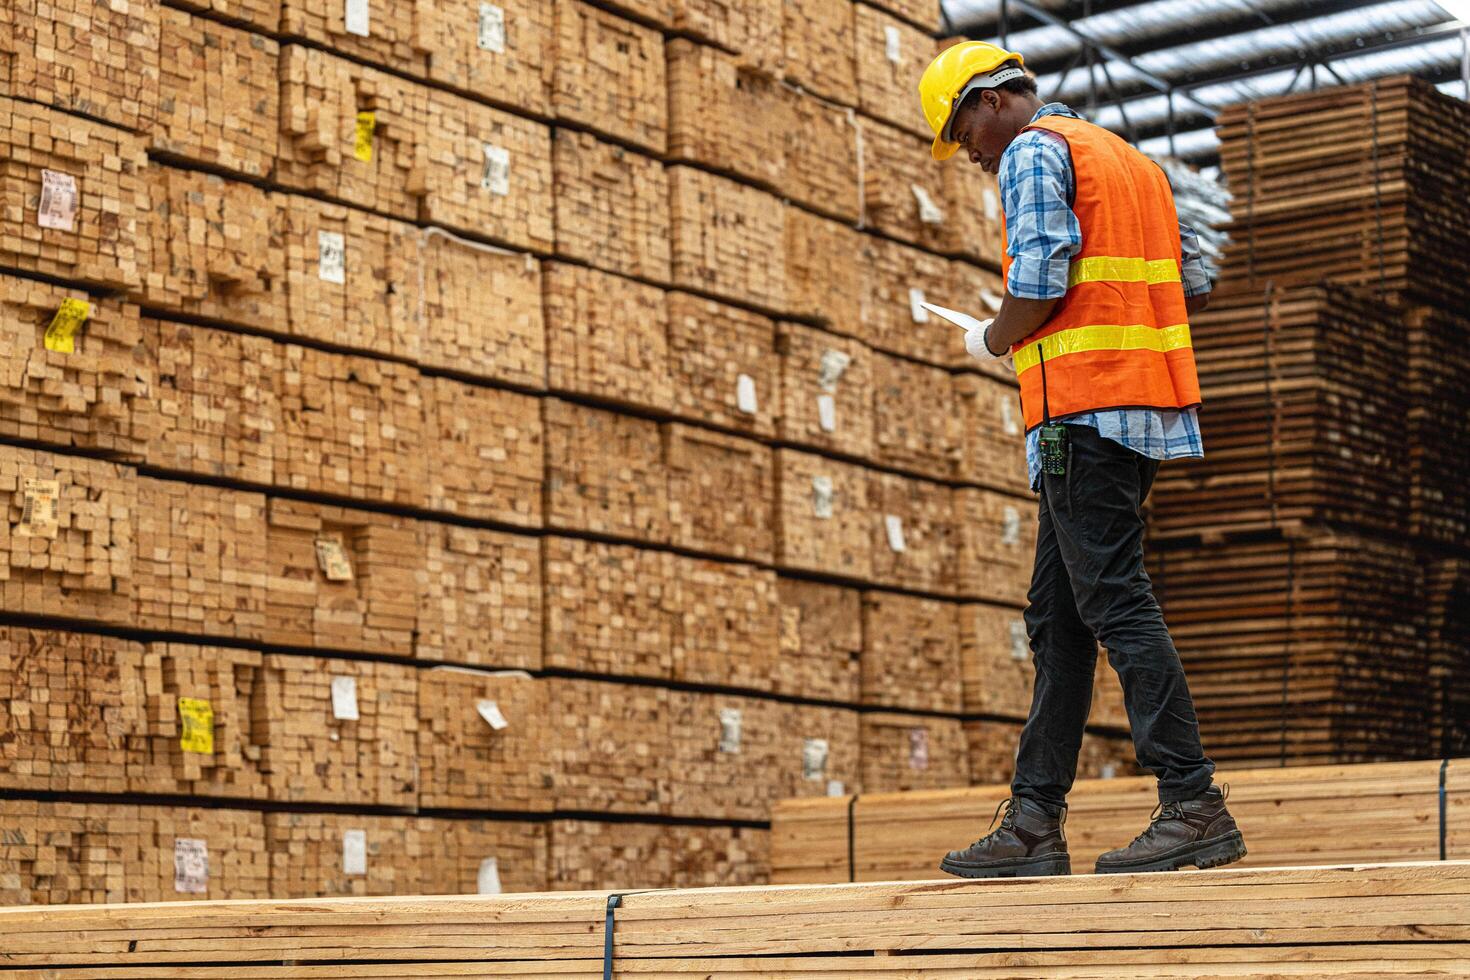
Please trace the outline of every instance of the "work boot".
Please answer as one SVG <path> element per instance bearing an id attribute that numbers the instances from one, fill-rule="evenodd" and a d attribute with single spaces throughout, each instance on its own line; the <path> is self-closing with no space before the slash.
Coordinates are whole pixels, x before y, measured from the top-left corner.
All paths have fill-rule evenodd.
<path id="1" fill-rule="evenodd" d="M 1204 794 L 1192 800 L 1159 804 L 1154 811 L 1149 827 L 1127 847 L 1107 852 L 1097 859 L 1095 869 L 1098 874 L 1168 871 L 1191 865 L 1203 869 L 1226 865 L 1242 859 L 1247 853 L 1241 833 L 1226 807 L 1227 794 L 1218 787 L 1213 787 Z"/>
<path id="2" fill-rule="evenodd" d="M 997 809 L 997 816 L 1003 806 L 1006 812 L 999 827 L 966 849 L 949 852 L 941 863 L 941 871 L 966 878 L 1050 876 L 1070 874 L 1070 863 L 1064 831 L 1065 809 L 1055 817 L 1042 805 L 1026 798 L 1012 797 L 1002 802 Z"/>

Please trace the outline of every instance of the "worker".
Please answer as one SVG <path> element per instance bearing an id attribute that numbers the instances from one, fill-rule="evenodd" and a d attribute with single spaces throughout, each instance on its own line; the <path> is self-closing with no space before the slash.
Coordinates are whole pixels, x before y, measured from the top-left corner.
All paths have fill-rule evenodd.
<path id="1" fill-rule="evenodd" d="M 1036 554 L 1025 619 L 1036 672 L 1031 708 L 1019 742 L 1011 791 L 1000 826 L 966 849 L 948 853 L 940 867 L 969 878 L 1071 873 L 1063 825 L 1093 691 L 1098 643 L 1105 647 L 1122 685 L 1138 763 L 1158 778 L 1158 804 L 1148 827 L 1129 845 L 1098 857 L 1097 873 L 1221 866 L 1244 857 L 1245 845 L 1201 745 L 1197 718 L 1182 666 L 1144 567 L 1142 506 L 1162 460 L 1203 455 L 1197 412 L 1201 400 L 1186 315 L 1205 309 L 1210 288 L 1193 231 L 1179 224 L 1169 181 L 1160 167 L 1113 133 L 1083 120 L 1061 103 L 1043 104 L 1021 55 L 981 41 L 946 48 L 925 70 L 919 86 L 923 112 L 935 135 L 931 155 L 941 162 L 961 150 L 971 162 L 998 177 L 1006 235 L 1002 267 L 1006 293 L 995 317 L 967 330 L 966 349 L 981 362 L 1010 358 L 1019 380 L 1031 488 L 1039 494 Z"/>

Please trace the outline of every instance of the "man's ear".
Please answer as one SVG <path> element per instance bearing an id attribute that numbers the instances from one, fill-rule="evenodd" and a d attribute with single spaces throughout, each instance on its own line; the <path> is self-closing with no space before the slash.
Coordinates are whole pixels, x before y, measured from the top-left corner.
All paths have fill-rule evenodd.
<path id="1" fill-rule="evenodd" d="M 1002 102 L 1001 93 L 994 89 L 985 89 L 980 92 L 981 101 L 985 104 L 987 108 L 994 112 L 999 112 Z"/>

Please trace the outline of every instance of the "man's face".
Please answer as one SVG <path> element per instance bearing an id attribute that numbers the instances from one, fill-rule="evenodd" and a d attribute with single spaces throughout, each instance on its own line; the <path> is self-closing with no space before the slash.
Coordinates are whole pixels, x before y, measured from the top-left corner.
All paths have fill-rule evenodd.
<path id="1" fill-rule="evenodd" d="M 1003 92 L 982 91 L 977 98 L 971 98 L 957 116 L 950 134 L 971 161 L 993 175 L 998 173 L 1000 158 L 1015 136 L 1015 131 L 1002 123 L 1005 117 Z"/>

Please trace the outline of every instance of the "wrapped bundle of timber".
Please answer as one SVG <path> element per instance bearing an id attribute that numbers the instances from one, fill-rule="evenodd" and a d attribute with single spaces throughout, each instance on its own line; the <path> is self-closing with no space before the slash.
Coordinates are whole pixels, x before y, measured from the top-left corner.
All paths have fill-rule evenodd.
<path id="1" fill-rule="evenodd" d="M 7 701 L 7 709 L 0 717 L 0 786 L 10 789 L 64 792 L 123 793 L 128 789 L 128 708 L 121 680 L 130 659 L 138 655 L 140 645 L 119 639 L 78 633 L 34 630 L 11 626 L 0 627 L 0 695 Z"/>
<path id="2" fill-rule="evenodd" d="M 143 828 L 137 805 L 92 805 L 0 798 L 0 901 L 8 905 L 88 904 L 132 901 L 139 882 L 128 874 L 136 868 Z"/>
<path id="3" fill-rule="evenodd" d="M 633 407 L 667 411 L 673 402 L 668 343 L 668 310 L 662 289 L 585 267 L 553 263 L 546 268 L 544 309 L 547 359 L 547 384 L 553 391 L 580 394 Z"/>
<path id="4" fill-rule="evenodd" d="M 776 190 L 783 190 L 788 171 L 784 155 L 782 119 L 791 94 L 776 79 L 758 76 L 741 68 L 738 57 L 719 49 L 681 38 L 670 40 L 667 45 L 669 126 L 668 152 L 671 159 L 690 162 L 744 177 Z M 714 117 L 727 122 L 718 126 L 708 124 Z"/>
<path id="5" fill-rule="evenodd" d="M 267 570 L 266 500 L 262 494 L 141 477 L 137 481 L 135 592 L 132 607 L 132 624 L 140 628 L 222 638 L 262 639 L 266 628 L 268 575 Z"/>
<path id="6" fill-rule="evenodd" d="M 669 89 L 666 76 L 663 34 L 577 0 L 555 0 L 555 56 L 551 59 L 552 109 L 556 119 L 583 126 L 659 154 L 667 150 Z"/>
<path id="7" fill-rule="evenodd" d="M 543 0 L 502 0 L 494 5 L 473 0 L 427 0 L 417 6 L 418 27 L 417 42 L 428 53 L 428 77 L 435 82 L 483 98 L 490 98 L 521 110 L 544 113 L 550 101 L 552 62 L 554 49 L 554 5 Z"/>
<path id="8" fill-rule="evenodd" d="M 412 225 L 352 208 L 295 195 L 279 195 L 284 211 L 285 294 L 291 335 L 389 357 L 415 359 L 420 351 L 420 329 L 432 329 L 416 319 L 419 272 L 427 260 L 418 254 L 420 234 Z"/>
<path id="9" fill-rule="evenodd" d="M 947 253 L 963 256 L 993 269 L 999 269 L 1005 248 L 1003 211 L 996 177 L 970 164 L 965 155 L 958 155 L 940 169 L 942 201 L 947 216 L 940 247 Z"/>
<path id="10" fill-rule="evenodd" d="M 777 350 L 781 356 L 782 379 L 781 386 L 782 404 L 778 434 L 785 441 L 861 458 L 872 457 L 874 448 L 873 391 L 875 354 L 859 341 L 831 334 L 819 329 L 791 323 L 777 325 Z"/>
<path id="11" fill-rule="evenodd" d="M 222 168 L 253 178 L 269 176 L 277 153 L 280 129 L 278 72 L 279 44 L 271 39 L 170 8 L 161 9 L 160 101 L 156 122 L 149 128 L 150 146 L 156 153 Z"/>
<path id="12" fill-rule="evenodd" d="M 759 437 L 774 436 L 780 409 L 781 364 L 777 353 L 775 324 L 766 317 L 680 292 L 666 294 L 669 318 L 668 342 L 674 414 L 719 427 L 738 430 Z"/>
<path id="13" fill-rule="evenodd" d="M 277 898 L 303 898 L 376 895 L 418 895 L 426 854 L 441 847 L 437 839 L 425 840 L 420 819 L 406 816 L 368 816 L 353 814 L 308 813 L 269 813 L 265 815 L 266 840 L 270 858 L 270 896 Z"/>
<path id="14" fill-rule="evenodd" d="M 668 474 L 662 437 L 657 423 L 552 399 L 544 403 L 546 434 L 546 500 L 548 526 L 610 534 L 647 542 L 666 542 L 669 538 Z"/>
<path id="15" fill-rule="evenodd" d="M 155 165 L 144 173 L 152 204 L 140 223 L 145 233 L 138 246 L 145 265 L 136 295 L 143 305 L 171 312 L 212 318 L 242 325 L 280 331 L 287 323 L 283 199 L 253 185 L 202 173 L 182 171 Z"/>
<path id="16" fill-rule="evenodd" d="M 984 439 L 986 432 L 962 425 L 955 389 L 957 385 L 946 370 L 875 352 L 873 356 L 873 404 L 875 457 L 889 465 L 916 472 L 935 479 L 947 479 L 955 474 L 957 461 L 961 456 L 961 439 Z"/>
<path id="17" fill-rule="evenodd" d="M 786 307 L 791 313 L 818 320 L 834 331 L 870 342 L 875 336 L 865 312 L 867 302 L 869 247 L 874 240 L 846 224 L 814 215 L 799 208 L 787 208 L 784 263 L 787 283 Z"/>
<path id="18" fill-rule="evenodd" d="M 765 782 L 773 799 L 819 796 L 838 796 L 860 789 L 860 740 L 858 712 L 846 709 L 787 704 L 775 702 L 769 708 L 778 715 L 773 763 Z"/>
<path id="19" fill-rule="evenodd" d="M 964 351 L 963 332 L 919 305 L 926 301 L 987 316 L 984 311 L 975 309 L 974 292 L 956 276 L 958 263 L 891 241 L 870 237 L 867 252 L 871 260 L 867 269 L 863 306 L 863 334 L 871 345 L 886 352 L 938 365 L 951 365 L 960 355 L 974 363 Z"/>
<path id="20" fill-rule="evenodd" d="M 114 302 L 97 302 L 90 292 L 0 275 L 0 342 L 11 355 L 0 368 L 0 435 L 17 440 L 101 451 L 111 458 L 139 461 L 155 435 L 151 417 L 155 388 L 153 366 L 135 356 L 142 334 L 137 306 Z"/>
<path id="21" fill-rule="evenodd" d="M 472 385 L 442 377 L 423 378 L 428 456 L 428 508 L 474 519 L 501 521 L 523 527 L 541 526 L 545 452 L 541 402 L 537 398 L 503 390 Z"/>
<path id="22" fill-rule="evenodd" d="M 219 19 L 242 22 L 255 30 L 266 33 L 274 33 L 280 28 L 282 0 L 189 0 L 179 6 L 198 12 L 217 15 Z"/>
<path id="23" fill-rule="evenodd" d="M 775 572 L 747 565 L 674 556 L 672 560 L 675 595 L 672 635 L 672 676 L 677 681 L 769 691 L 772 685 L 779 644 L 779 602 Z"/>
<path id="24" fill-rule="evenodd" d="M 550 742 L 546 711 L 546 683 L 521 672 L 493 673 L 441 666 L 422 673 L 418 685 L 418 738 L 417 761 L 420 784 L 417 802 L 423 807 L 509 811 L 529 813 L 551 811 L 553 799 L 553 774 L 545 751 Z"/>
<path id="25" fill-rule="evenodd" d="M 91 459 L 56 455 L 34 450 L 0 446 L 0 494 L 5 501 L 5 519 L 0 528 L 0 608 L 11 614 L 47 615 L 120 624 L 128 623 L 135 582 L 135 521 L 139 504 L 137 478 L 131 469 Z"/>
<path id="26" fill-rule="evenodd" d="M 740 67 L 763 74 L 780 76 L 784 51 L 781 37 L 783 0 L 673 0 L 670 27 L 676 32 L 695 37 L 737 53 Z"/>
<path id="27" fill-rule="evenodd" d="M 1150 548 L 1149 562 L 1157 594 L 1187 672 L 1208 751 L 1216 760 L 1261 760 L 1282 764 L 1343 762 L 1426 756 L 1435 751 L 1425 719 L 1433 686 L 1421 618 L 1423 599 L 1418 555 L 1408 545 L 1325 528 L 1309 528 L 1294 536 L 1186 547 Z"/>
<path id="28" fill-rule="evenodd" d="M 275 482 L 281 424 L 279 403 L 275 389 L 281 374 L 283 346 L 267 338 L 146 318 L 142 322 L 142 369 L 154 375 L 153 397 L 146 406 L 148 427 L 156 436 L 147 447 L 147 462 L 156 467 L 269 486 Z"/>
<path id="29" fill-rule="evenodd" d="M 957 224 L 972 232 L 973 227 L 945 195 L 945 173 L 951 168 L 936 166 L 929 151 L 932 135 L 927 139 L 915 136 L 912 132 L 865 118 L 861 123 L 864 159 L 862 191 L 866 221 L 879 231 L 932 251 L 947 251 L 960 234 Z"/>
<path id="30" fill-rule="evenodd" d="M 802 0 L 800 4 L 788 3 L 783 7 L 783 38 L 785 49 L 784 69 L 787 80 L 821 97 L 849 104 L 855 101 L 856 83 L 855 41 L 856 15 L 853 0 Z"/>
<path id="31" fill-rule="evenodd" d="M 296 490 L 408 506 L 423 506 L 426 474 L 424 447 L 424 410 L 421 399 L 421 379 L 418 370 L 395 362 L 330 352 L 294 345 L 282 345 L 279 361 L 284 372 L 276 378 L 281 424 L 276 436 L 276 484 Z"/>
<path id="32" fill-rule="evenodd" d="M 938 52 L 938 47 L 932 35 L 884 12 L 860 3 L 856 7 L 856 90 L 860 108 L 869 115 L 932 139 L 932 135 L 923 124 L 920 114 L 914 111 L 913 98 L 923 71 Z"/>
<path id="33" fill-rule="evenodd" d="M 1001 715 L 1016 718 L 1026 717 L 1030 709 L 1035 674 L 1026 626 L 1020 610 L 986 604 L 965 603 L 959 609 L 960 674 L 963 692 L 962 710 L 967 714 Z"/>
<path id="34" fill-rule="evenodd" d="M 670 281 L 671 259 L 669 180 L 662 162 L 579 132 L 557 129 L 554 140 L 555 171 L 555 254 L 616 272 L 662 283 Z"/>
<path id="35" fill-rule="evenodd" d="M 802 93 L 783 88 L 784 104 L 784 175 L 780 188 L 789 199 L 846 222 L 858 222 L 862 216 L 859 163 L 861 142 L 856 115 L 851 110 Z"/>
<path id="36" fill-rule="evenodd" d="M 149 209 L 149 186 L 143 175 L 147 167 L 144 139 L 128 132 L 34 104 L 0 97 L 0 195 L 7 217 L 6 233 L 0 241 L 0 263 L 10 268 L 115 288 L 136 287 L 147 267 L 145 216 Z"/>
<path id="37" fill-rule="evenodd" d="M 37 103 L 101 119 L 133 131 L 146 131 L 158 115 L 160 60 L 160 8 L 158 0 L 101 5 L 82 0 L 12 0 L 0 14 L 0 90 L 20 94 Z"/>
<path id="38" fill-rule="evenodd" d="M 260 764 L 269 723 L 262 655 L 256 651 L 171 643 L 152 643 L 127 650 L 120 679 L 128 727 L 129 765 L 128 791 L 139 793 L 263 799 L 269 790 Z"/>
<path id="39" fill-rule="evenodd" d="M 1408 442 L 1410 447 L 1409 531 L 1416 537 L 1456 546 L 1470 539 L 1470 487 L 1463 475 L 1470 471 L 1470 415 L 1464 408 L 1470 401 L 1470 322 L 1457 310 L 1420 307 L 1405 312 L 1409 350 L 1407 386 L 1410 401 Z"/>
<path id="40" fill-rule="evenodd" d="M 427 229 L 417 250 L 420 281 L 413 323 L 406 331 L 418 336 L 419 362 L 424 366 L 542 390 L 546 383 L 546 339 L 542 306 L 542 266 L 530 255 L 497 251 L 459 242 Z"/>
<path id="41" fill-rule="evenodd" d="M 553 677 L 544 683 L 549 685 L 548 721 L 553 730 L 548 742 L 555 785 L 554 809 L 562 811 L 656 814 L 665 813 L 669 778 L 670 720 L 670 691 L 657 687 Z"/>
<path id="42" fill-rule="evenodd" d="M 419 4 L 386 0 L 353 0 L 339 4 L 326 4 L 309 0 L 281 0 L 280 32 L 294 38 L 303 38 L 319 46 L 353 58 L 416 77 L 426 75 L 426 53 L 418 35 Z"/>
<path id="43" fill-rule="evenodd" d="M 262 813 L 238 810 L 142 806 L 138 808 L 140 835 L 135 866 L 128 866 L 129 902 L 189 901 L 264 898 L 275 895 L 270 886 L 271 857 L 266 840 L 266 817 Z"/>
<path id="44" fill-rule="evenodd" d="M 943 788 L 968 785 L 970 778 L 966 735 L 960 720 L 892 713 L 867 713 L 860 716 L 861 740 L 862 785 L 864 793 L 871 793 Z"/>
<path id="45" fill-rule="evenodd" d="M 549 825 L 549 888 L 562 891 L 684 887 L 715 887 L 764 884 L 769 874 L 769 831 L 752 828 L 558 820 Z M 586 859 L 591 853 L 599 856 L 594 862 Z"/>
<path id="46" fill-rule="evenodd" d="M 299 647 L 411 655 L 418 603 L 425 581 L 424 555 L 415 524 L 407 519 L 306 502 L 272 499 L 268 503 L 266 536 L 267 594 L 265 639 L 271 643 Z"/>
<path id="47" fill-rule="evenodd" d="M 295 655 L 267 655 L 264 665 L 264 701 L 270 707 L 261 759 L 273 801 L 410 806 L 418 801 L 418 671 L 411 665 L 341 660 Z"/>
<path id="48" fill-rule="evenodd" d="M 672 577 L 674 557 L 666 553 L 547 535 L 543 542 L 546 615 L 544 661 L 545 667 L 615 676 L 663 678 L 672 677 L 672 636 L 677 586 Z"/>
<path id="49" fill-rule="evenodd" d="M 971 720 L 963 723 L 968 742 L 971 785 L 1008 784 L 1014 775 L 1015 759 L 1023 721 Z M 1122 775 L 1131 775 L 1137 771 L 1134 747 L 1128 736 L 1087 729 L 1083 737 L 1076 772 L 1077 779 L 1104 778 L 1109 779 Z M 1135 818 L 1135 822 L 1145 814 L 1141 805 Z"/>
<path id="50" fill-rule="evenodd" d="M 777 450 L 777 563 L 784 568 L 844 576 L 853 579 L 867 579 L 873 571 L 871 524 L 874 516 L 869 501 L 869 473 L 860 467 L 788 449 Z"/>
<path id="51" fill-rule="evenodd" d="M 772 450 L 756 442 L 674 422 L 666 427 L 669 517 L 672 544 L 687 549 L 762 562 L 771 562 L 774 550 L 773 512 L 775 459 Z"/>
<path id="52" fill-rule="evenodd" d="M 672 279 L 676 286 L 712 294 L 768 310 L 782 310 L 786 304 L 786 272 L 783 254 L 777 243 L 784 241 L 787 206 L 774 196 L 724 178 L 682 165 L 668 170 L 670 201 L 669 215 L 673 241 Z"/>
<path id="53" fill-rule="evenodd" d="M 1219 531 L 1255 531 L 1312 521 L 1332 521 L 1401 534 L 1407 527 L 1410 462 L 1404 423 L 1407 407 L 1401 372 L 1384 372 L 1384 359 L 1401 363 L 1406 352 L 1406 332 L 1381 303 L 1332 286 L 1226 296 L 1193 319 L 1192 333 L 1204 401 L 1210 414 L 1209 447 L 1205 458 L 1162 469 L 1154 489 L 1151 529 L 1159 540 Z"/>
<path id="54" fill-rule="evenodd" d="M 419 890 L 423 894 L 482 895 L 546 891 L 548 887 L 548 824 L 539 822 L 475 819 L 444 820 L 421 818 L 416 821 L 419 832 L 428 843 L 420 857 L 421 877 Z"/>
<path id="55" fill-rule="evenodd" d="M 1037 523 L 1037 505 L 1033 502 L 988 490 L 961 487 L 954 492 L 955 521 L 958 533 L 958 572 L 955 579 L 957 590 L 961 595 L 990 602 L 1025 605 L 1035 562 Z"/>
<path id="56" fill-rule="evenodd" d="M 957 474 L 963 480 L 1019 495 L 1029 494 L 1030 490 L 1026 459 L 1024 422 L 1017 387 L 994 378 L 971 373 L 954 375 L 953 384 L 958 453 Z"/>
<path id="57" fill-rule="evenodd" d="M 536 670 L 542 667 L 542 564 L 540 544 L 536 538 L 425 521 L 417 525 L 425 546 L 427 579 L 418 612 L 414 643 L 415 657 L 452 663 Z"/>
<path id="58" fill-rule="evenodd" d="M 861 703 L 867 706 L 959 713 L 962 708 L 962 700 L 957 605 L 947 602 L 888 593 L 868 592 L 863 593 L 863 623 L 864 645 L 861 660 Z"/>
<path id="59" fill-rule="evenodd" d="M 873 512 L 870 525 L 872 564 L 871 580 L 885 585 L 918 589 L 934 593 L 951 594 L 955 592 L 955 570 L 959 544 L 962 538 L 956 523 L 953 490 L 947 485 L 884 473 L 870 473 L 869 502 Z"/>
<path id="60" fill-rule="evenodd" d="M 779 654 L 775 669 L 773 689 L 776 693 L 842 703 L 856 703 L 859 695 L 859 666 L 862 649 L 861 596 L 857 590 L 781 577 L 777 583 L 780 615 Z"/>
<path id="61" fill-rule="evenodd" d="M 670 735 L 666 813 L 685 818 L 768 820 L 769 807 L 776 790 L 773 762 L 778 741 L 782 704 L 754 698 L 671 690 L 669 694 Z"/>

